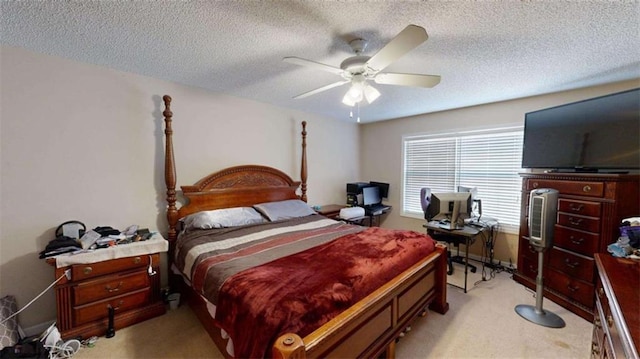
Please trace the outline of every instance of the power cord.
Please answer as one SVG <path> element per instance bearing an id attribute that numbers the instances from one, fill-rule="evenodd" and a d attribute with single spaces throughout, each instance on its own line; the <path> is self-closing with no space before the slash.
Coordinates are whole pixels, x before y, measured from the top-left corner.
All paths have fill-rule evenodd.
<path id="1" fill-rule="evenodd" d="M 81 345 L 80 340 L 72 339 L 65 342 L 64 343 L 61 339 L 57 344 L 49 346 L 44 346 L 49 349 L 49 359 L 65 359 L 70 358 L 80 349 Z"/>
<path id="2" fill-rule="evenodd" d="M 10 319 L 16 316 L 31 305 L 34 302 L 38 299 L 47 291 L 51 288 L 57 283 L 64 278 L 70 279 L 71 273 L 71 269 L 67 269 L 60 277 L 53 282 L 45 289 L 28 303 L 22 308 L 3 320 L 0 324 L 3 324 Z"/>

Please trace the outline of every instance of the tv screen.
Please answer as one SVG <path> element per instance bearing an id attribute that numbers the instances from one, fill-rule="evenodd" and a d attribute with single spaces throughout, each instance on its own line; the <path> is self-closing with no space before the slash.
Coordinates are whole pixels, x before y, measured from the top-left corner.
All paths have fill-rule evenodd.
<path id="1" fill-rule="evenodd" d="M 522 168 L 540 168 L 594 171 L 601 169 L 620 170 L 640 169 L 640 88 L 528 113 L 525 116 L 525 122 L 522 164 Z"/>

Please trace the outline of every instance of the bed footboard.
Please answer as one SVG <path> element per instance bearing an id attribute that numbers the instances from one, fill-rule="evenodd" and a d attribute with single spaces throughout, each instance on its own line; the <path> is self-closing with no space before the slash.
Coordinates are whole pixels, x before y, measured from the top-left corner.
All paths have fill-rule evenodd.
<path id="1" fill-rule="evenodd" d="M 447 312 L 449 307 L 446 301 L 446 249 L 438 245 L 434 253 L 335 318 L 304 338 L 292 333 L 286 333 L 277 339 L 272 349 L 273 358 L 294 359 L 324 357 L 377 357 L 384 353 L 387 358 L 395 358 L 395 340 L 410 323 L 428 307 L 437 312 L 443 314 Z"/>

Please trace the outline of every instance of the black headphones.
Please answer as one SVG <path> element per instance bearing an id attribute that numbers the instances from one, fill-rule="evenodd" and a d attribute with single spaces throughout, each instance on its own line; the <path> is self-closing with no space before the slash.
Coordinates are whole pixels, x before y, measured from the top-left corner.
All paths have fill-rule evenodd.
<path id="1" fill-rule="evenodd" d="M 65 225 L 76 224 L 78 224 L 82 226 L 82 230 L 79 230 L 78 236 L 81 237 L 83 236 L 86 230 L 86 228 L 85 224 L 79 221 L 73 220 L 71 220 L 63 223 L 56 228 L 55 234 L 56 238 L 59 238 L 63 236 L 63 229 Z"/>

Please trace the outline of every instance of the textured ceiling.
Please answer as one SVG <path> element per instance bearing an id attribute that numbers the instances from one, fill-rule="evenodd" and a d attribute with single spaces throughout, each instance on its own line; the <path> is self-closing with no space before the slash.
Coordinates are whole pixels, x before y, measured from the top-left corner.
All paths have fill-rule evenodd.
<path id="1" fill-rule="evenodd" d="M 358 36 L 370 41 L 364 55 L 372 55 L 410 23 L 426 28 L 430 39 L 385 69 L 389 71 L 441 75 L 441 83 L 430 89 L 374 84 L 382 94 L 376 102 L 359 108 L 363 123 L 542 94 L 631 79 L 640 78 L 640 4 L 636 1 L 350 1 L 134 1 L 9 1 L 1 0 L 1 43 L 44 53 L 211 90 L 280 106 L 347 120 L 350 108 L 340 102 L 348 86 L 338 87 L 310 97 L 294 100 L 293 96 L 339 80 L 337 75 L 282 62 L 284 56 L 297 56 L 338 67 L 343 59 L 353 55 L 347 41 Z"/>

